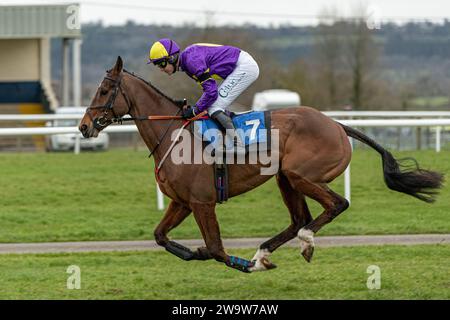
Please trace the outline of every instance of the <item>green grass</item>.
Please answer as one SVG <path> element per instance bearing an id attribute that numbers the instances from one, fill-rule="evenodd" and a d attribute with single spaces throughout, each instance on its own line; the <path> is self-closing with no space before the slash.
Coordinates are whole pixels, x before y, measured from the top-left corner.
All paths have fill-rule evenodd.
<path id="1" fill-rule="evenodd" d="M 0 242 L 26 242 L 152 239 L 154 229 L 164 213 L 157 211 L 153 161 L 147 158 L 147 153 L 128 150 L 114 150 L 102 153 L 84 153 L 77 155 L 70 153 L 34 153 L 2 154 L 0 158 Z M 380 156 L 373 150 L 359 150 L 354 153 L 351 170 L 352 174 L 352 203 L 350 208 L 322 230 L 318 235 L 421 233 L 450 233 L 450 195 L 448 185 L 443 190 L 436 204 L 430 205 L 403 194 L 390 191 L 383 183 Z M 244 195 L 230 199 L 228 203 L 217 206 L 217 211 L 223 237 L 269 237 L 284 229 L 289 223 L 289 214 L 282 200 L 274 179 Z M 422 166 L 446 173 L 450 172 L 450 152 L 421 151 L 417 152 L 393 152 L 398 157 L 414 156 Z M 191 215 L 185 222 L 170 234 L 175 238 L 201 238 L 194 219 Z M 343 194 L 343 178 L 341 177 L 330 185 L 336 191 Z M 309 201 L 311 210 L 315 216 L 322 210 L 315 202 Z"/>
<path id="2" fill-rule="evenodd" d="M 111 253 L 21 255 L 1 255 L 0 299 L 450 299 L 450 258 L 448 245 L 423 245 L 413 246 L 349 247 L 341 248 L 317 248 L 313 262 L 309 265 L 300 256 L 297 248 L 280 248 L 272 257 L 278 268 L 267 272 L 244 274 L 215 261 L 183 261 L 163 251 Z M 367 268 L 372 265 L 379 266 L 381 273 L 381 288 L 377 290 L 369 290 L 366 285 L 368 277 Z M 67 280 L 70 275 L 66 272 L 69 265 L 77 265 L 81 271 L 81 289 L 67 289 Z M 254 250 L 233 250 L 231 253 L 245 257 L 252 257 Z"/>
<path id="3" fill-rule="evenodd" d="M 420 107 L 437 107 L 448 106 L 450 101 L 450 98 L 447 96 L 433 96 L 431 97 L 419 97 L 415 98 L 410 101 L 413 105 Z"/>

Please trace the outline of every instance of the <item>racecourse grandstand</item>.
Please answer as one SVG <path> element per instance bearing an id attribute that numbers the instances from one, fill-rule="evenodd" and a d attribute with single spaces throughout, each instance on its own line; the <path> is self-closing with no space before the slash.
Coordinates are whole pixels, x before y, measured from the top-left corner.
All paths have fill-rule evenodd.
<path id="1" fill-rule="evenodd" d="M 70 48 L 72 48 L 72 57 L 80 57 L 78 44 L 81 40 L 81 31 L 78 21 L 78 13 L 79 5 L 74 4 L 68 5 L 11 6 L 0 6 L 0 114 L 28 114 L 49 113 L 55 110 L 60 104 L 68 104 L 77 100 L 69 101 L 69 64 Z M 61 53 L 64 61 L 62 66 L 55 66 L 62 68 L 63 74 L 62 92 L 60 95 L 63 101 L 58 101 L 57 96 L 52 87 L 51 71 L 50 46 L 51 38 L 60 38 L 63 42 L 63 49 Z M 24 138 L 8 137 L 0 137 L 0 150 L 5 150 L 17 147 L 39 149 L 44 147 L 44 138 L 41 136 Z M 1 127 L 23 126 L 24 124 L 0 122 Z M 73 71 L 79 70 L 79 61 L 73 59 Z M 44 124 L 34 122 L 26 125 L 35 126 Z M 79 80 L 75 79 L 74 83 Z"/>

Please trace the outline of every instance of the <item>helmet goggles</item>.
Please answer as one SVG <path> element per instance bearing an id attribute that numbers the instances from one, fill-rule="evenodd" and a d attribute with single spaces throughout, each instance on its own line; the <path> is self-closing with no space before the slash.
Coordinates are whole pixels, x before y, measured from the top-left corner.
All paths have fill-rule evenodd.
<path id="1" fill-rule="evenodd" d="M 155 42 L 152 46 L 150 50 L 148 64 L 152 63 L 156 66 L 161 68 L 165 68 L 169 64 L 173 64 L 176 62 L 178 55 L 177 55 L 180 51 L 179 47 L 173 40 L 169 39 L 160 39 L 159 41 Z"/>
<path id="2" fill-rule="evenodd" d="M 165 59 L 161 59 L 153 61 L 153 64 L 158 67 L 162 69 L 163 69 L 167 66 L 168 62 L 168 59 L 164 58 Z"/>

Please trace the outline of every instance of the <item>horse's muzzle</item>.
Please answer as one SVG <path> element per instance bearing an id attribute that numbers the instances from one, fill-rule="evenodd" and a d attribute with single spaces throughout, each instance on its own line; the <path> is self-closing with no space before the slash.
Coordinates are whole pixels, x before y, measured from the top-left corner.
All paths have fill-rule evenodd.
<path id="1" fill-rule="evenodd" d="M 82 124 L 79 126 L 79 130 L 82 134 L 84 138 L 88 138 L 89 136 L 89 131 L 88 133 L 89 129 L 88 126 L 86 124 Z"/>
<path id="2" fill-rule="evenodd" d="M 84 123 L 82 124 L 80 124 L 79 129 L 85 139 L 86 138 L 97 137 L 99 133 L 99 130 L 92 126 L 91 127 Z"/>

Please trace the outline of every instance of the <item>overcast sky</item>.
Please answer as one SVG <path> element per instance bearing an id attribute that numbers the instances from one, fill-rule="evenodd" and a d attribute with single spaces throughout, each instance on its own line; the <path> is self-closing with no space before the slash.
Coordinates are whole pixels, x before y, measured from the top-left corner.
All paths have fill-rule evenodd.
<path id="1" fill-rule="evenodd" d="M 224 0 L 220 1 L 206 0 L 178 0 L 162 1 L 140 0 L 80 0 L 72 2 L 81 4 L 81 10 L 80 14 L 82 23 L 102 21 L 106 25 L 124 24 L 127 20 L 132 20 L 138 23 L 150 24 L 151 23 L 180 25 L 184 23 L 194 23 L 201 25 L 208 23 L 217 25 L 249 23 L 266 26 L 270 25 L 277 26 L 281 24 L 303 25 L 317 23 L 317 16 L 325 8 L 336 7 L 342 16 L 351 16 L 356 6 L 365 2 L 373 19 L 383 21 L 387 19 L 402 22 L 412 19 L 439 21 L 446 17 L 450 18 L 450 0 L 362 0 Z M 28 0 L 0 0 L 0 4 L 12 5 L 33 4 L 70 3 L 73 1 L 61 0 L 48 1 Z"/>

